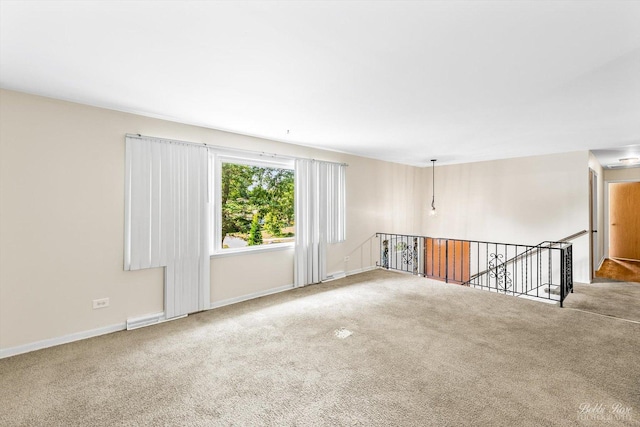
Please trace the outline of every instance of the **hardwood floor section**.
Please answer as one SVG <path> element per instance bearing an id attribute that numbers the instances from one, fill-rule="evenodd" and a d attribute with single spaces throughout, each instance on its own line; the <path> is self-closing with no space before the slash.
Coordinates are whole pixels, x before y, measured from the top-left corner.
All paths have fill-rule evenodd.
<path id="1" fill-rule="evenodd" d="M 596 273 L 596 277 L 612 279 L 622 281 L 640 282 L 640 261 L 635 261 L 610 258 L 612 259 L 606 258 L 599 270 Z"/>

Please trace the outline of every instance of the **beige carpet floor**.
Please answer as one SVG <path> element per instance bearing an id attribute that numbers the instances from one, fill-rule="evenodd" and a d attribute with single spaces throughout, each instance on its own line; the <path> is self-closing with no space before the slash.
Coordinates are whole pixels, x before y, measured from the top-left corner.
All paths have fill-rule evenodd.
<path id="1" fill-rule="evenodd" d="M 0 360 L 0 426 L 511 426 L 565 426 L 640 425 L 640 324 L 401 274 L 377 270 L 343 279 L 278 294 L 138 330 L 120 332 Z M 343 327 L 353 334 L 340 340 L 333 332 Z"/>
<path id="2" fill-rule="evenodd" d="M 574 284 L 574 293 L 569 295 L 563 304 L 565 308 L 577 309 L 608 316 L 635 321 L 640 323 L 640 284 L 633 282 L 599 282 L 590 284 Z"/>

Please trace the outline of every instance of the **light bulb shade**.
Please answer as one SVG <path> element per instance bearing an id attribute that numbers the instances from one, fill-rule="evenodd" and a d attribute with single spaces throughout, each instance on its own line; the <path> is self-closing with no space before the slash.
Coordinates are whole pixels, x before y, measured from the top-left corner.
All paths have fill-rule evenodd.
<path id="1" fill-rule="evenodd" d="M 429 213 L 430 216 L 437 216 L 437 211 L 435 207 L 432 207 L 432 208 Z"/>

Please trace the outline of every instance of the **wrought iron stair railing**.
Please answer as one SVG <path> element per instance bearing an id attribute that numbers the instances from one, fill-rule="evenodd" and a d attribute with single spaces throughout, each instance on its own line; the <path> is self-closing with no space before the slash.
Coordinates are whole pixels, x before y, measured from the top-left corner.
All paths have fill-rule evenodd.
<path id="1" fill-rule="evenodd" d="M 573 292 L 572 265 L 572 244 L 566 241 L 550 242 L 542 242 L 536 246 L 455 239 L 433 238 L 424 236 L 389 233 L 377 233 L 380 247 L 380 256 L 379 267 L 401 271 L 451 283 L 527 298 L 559 302 L 561 306 L 568 293 Z M 577 233 L 568 238 L 583 234 Z"/>
<path id="2" fill-rule="evenodd" d="M 534 255 L 538 249 L 545 250 L 549 245 L 554 246 L 558 246 L 571 241 L 583 235 L 588 234 L 588 230 L 583 230 L 578 232 L 554 242 L 548 241 L 541 242 L 522 253 L 504 262 L 510 264 L 516 262 L 525 257 Z M 479 272 L 470 278 L 472 279 L 485 274 L 490 270 L 484 270 L 486 271 Z"/>
<path id="3" fill-rule="evenodd" d="M 538 245 L 532 246 L 501 244 L 488 244 L 486 248 L 478 247 L 478 268 L 479 272 L 463 283 L 466 286 L 518 296 L 539 299 L 543 299 L 563 302 L 566 295 L 572 291 L 573 287 L 572 274 L 572 244 L 564 242 L 543 242 Z M 484 256 L 485 260 L 480 259 Z"/>

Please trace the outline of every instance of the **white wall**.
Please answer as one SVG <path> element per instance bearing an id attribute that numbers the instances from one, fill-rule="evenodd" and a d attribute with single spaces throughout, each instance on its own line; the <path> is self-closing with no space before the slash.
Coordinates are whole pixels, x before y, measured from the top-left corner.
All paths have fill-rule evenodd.
<path id="1" fill-rule="evenodd" d="M 347 242 L 329 247 L 327 272 L 358 271 L 375 265 L 379 250 L 373 236 L 378 231 L 419 233 L 422 193 L 416 190 L 422 183 L 422 171 L 418 168 L 276 142 L 9 91 L 0 90 L 0 354 L 43 341 L 123 325 L 127 319 L 163 311 L 163 269 L 123 271 L 124 175 L 124 139 L 126 133 L 132 133 L 347 163 Z M 286 250 L 230 257 L 211 258 L 211 299 L 214 304 L 291 285 L 293 281 L 293 251 Z M 93 310 L 91 300 L 110 297 L 109 308 Z"/>
<path id="2" fill-rule="evenodd" d="M 548 240 L 555 241 L 589 228 L 589 184 L 588 151 L 559 154 L 436 167 L 435 176 L 437 217 L 424 216 L 423 230 L 428 236 L 533 245 Z M 573 241 L 574 249 L 574 281 L 589 283 L 589 241 L 586 235 Z M 431 169 L 424 168 L 425 185 L 431 189 Z"/>

